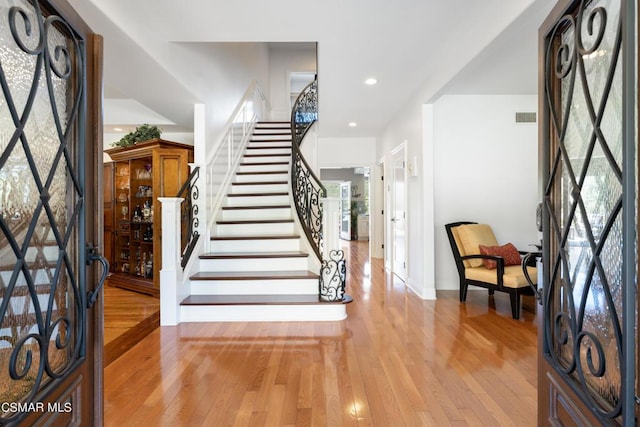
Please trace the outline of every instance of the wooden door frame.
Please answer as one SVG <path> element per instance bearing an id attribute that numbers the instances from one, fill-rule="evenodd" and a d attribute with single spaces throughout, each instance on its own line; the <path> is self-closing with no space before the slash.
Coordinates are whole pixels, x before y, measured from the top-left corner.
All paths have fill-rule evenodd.
<path id="1" fill-rule="evenodd" d="M 635 26 L 640 18 L 635 0 L 621 0 L 620 14 L 623 18 L 623 45 L 636 44 L 629 49 L 623 48 L 621 52 L 623 75 L 623 136 L 623 141 L 632 141 L 623 146 L 623 170 L 635 169 L 635 162 L 640 160 L 636 130 L 640 117 L 636 117 L 636 106 L 640 104 L 640 98 L 637 88 L 631 81 L 640 79 L 639 68 L 636 68 L 635 61 L 639 57 L 638 42 Z M 539 412 L 538 426 L 548 425 L 553 420 L 543 419 L 543 413 L 551 413 L 552 402 L 563 402 L 565 415 L 581 425 L 596 425 L 600 422 L 590 413 L 568 384 L 561 383 L 546 373 L 550 366 L 544 356 L 546 351 L 544 316 L 540 315 L 538 319 L 538 330 L 542 332 L 538 334 L 538 398 Z M 621 366 L 622 389 L 620 398 L 622 402 L 622 421 L 626 427 L 635 424 L 634 418 L 638 416 L 637 406 L 634 398 L 640 387 L 638 375 L 640 371 L 640 362 L 637 358 L 637 308 L 640 304 L 640 299 L 633 286 L 623 286 L 623 327 L 623 348 L 627 356 L 625 360 L 626 365 Z M 550 170 L 545 151 L 557 145 L 546 132 L 550 128 L 549 115 L 545 93 L 545 59 L 548 37 L 559 18 L 569 13 L 580 5 L 578 0 L 559 0 L 540 27 L 538 37 L 538 61 L 539 161 L 539 190 L 540 200 L 544 197 L 546 180 Z M 633 259 L 632 255 L 640 241 L 640 235 L 635 218 L 640 218 L 640 210 L 623 209 L 623 237 L 627 242 L 636 241 L 635 245 L 624 245 L 623 259 Z M 637 181 L 626 180 L 627 191 L 623 192 L 623 207 L 636 206 L 636 198 L 640 191 Z M 623 272 L 623 283 L 631 283 L 636 274 L 640 269 L 637 258 L 636 263 L 626 262 Z M 545 253 L 549 253 L 551 242 L 543 242 Z M 542 227 L 548 230 L 550 226 L 547 214 Z M 546 410 L 541 410 L 540 405 L 550 405 Z M 545 284 L 550 281 L 545 276 Z M 630 304 L 633 300 L 635 307 Z"/>

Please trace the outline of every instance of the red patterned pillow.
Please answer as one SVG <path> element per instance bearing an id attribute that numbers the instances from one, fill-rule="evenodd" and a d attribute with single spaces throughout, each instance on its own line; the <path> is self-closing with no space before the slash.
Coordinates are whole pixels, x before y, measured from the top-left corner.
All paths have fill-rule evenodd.
<path id="1" fill-rule="evenodd" d="M 512 265 L 519 265 L 521 262 L 521 257 L 516 247 L 512 243 L 508 243 L 502 246 L 489 246 L 479 245 L 479 250 L 481 255 L 486 255 L 499 256 L 503 258 L 505 266 Z M 497 268 L 497 262 L 489 259 L 482 259 L 484 266 L 488 269 L 493 269 Z"/>

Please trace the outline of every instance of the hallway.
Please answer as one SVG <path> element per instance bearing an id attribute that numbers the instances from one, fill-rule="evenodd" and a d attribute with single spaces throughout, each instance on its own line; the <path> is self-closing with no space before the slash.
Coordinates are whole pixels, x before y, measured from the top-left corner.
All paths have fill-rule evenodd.
<path id="1" fill-rule="evenodd" d="M 290 323 L 184 323 L 176 327 L 160 327 L 129 351 L 105 368 L 105 426 L 161 425 L 186 426 L 252 425 L 257 426 L 338 426 L 342 425 L 409 426 L 431 425 L 508 426 L 536 426 L 537 338 L 536 316 L 524 310 L 519 321 L 511 319 L 508 295 L 498 295 L 490 299 L 484 291 L 470 291 L 466 305 L 459 304 L 457 291 L 439 291 L 437 301 L 424 301 L 407 290 L 402 283 L 385 274 L 380 259 L 368 260 L 368 242 L 345 242 L 348 262 L 347 291 L 355 299 L 347 308 L 349 318 L 340 322 Z"/>

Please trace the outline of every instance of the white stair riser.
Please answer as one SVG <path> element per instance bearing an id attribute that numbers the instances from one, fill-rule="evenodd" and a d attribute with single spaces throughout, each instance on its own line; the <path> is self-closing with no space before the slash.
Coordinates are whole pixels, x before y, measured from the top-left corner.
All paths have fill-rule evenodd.
<path id="1" fill-rule="evenodd" d="M 271 149 L 276 149 L 285 150 L 281 147 L 286 147 L 287 152 L 291 152 L 291 141 L 283 141 L 257 142 L 248 142 L 247 147 L 250 148 L 257 147 L 261 147 L 262 150 L 265 147 L 271 147 Z M 261 151 L 259 150 L 251 150 L 251 152 L 256 151 Z"/>
<path id="2" fill-rule="evenodd" d="M 285 156 L 290 159 L 292 151 L 290 148 L 279 148 L 268 148 L 252 149 L 248 149 L 244 154 L 255 155 L 259 155 L 280 156 Z M 263 146 L 257 145 L 252 146 L 255 147 L 261 147 Z"/>
<path id="3" fill-rule="evenodd" d="M 239 172 L 257 172 L 280 171 L 285 172 L 289 171 L 290 167 L 289 163 L 285 164 L 270 165 L 251 164 L 247 164 L 239 166 L 238 169 Z"/>
<path id="4" fill-rule="evenodd" d="M 292 219 L 291 207 L 285 208 L 255 209 L 244 209 L 222 210 L 222 221 L 228 221 L 253 220 L 282 219 Z"/>
<path id="5" fill-rule="evenodd" d="M 278 173 L 268 174 L 254 174 L 256 173 L 236 175 L 234 182 L 272 182 L 276 181 L 278 182 L 287 181 L 289 176 L 289 171 L 282 171 Z"/>
<path id="6" fill-rule="evenodd" d="M 290 132 L 290 123 L 263 123 L 257 124 L 254 128 L 254 132 L 263 132 L 267 131 L 274 132 Z"/>
<path id="7" fill-rule="evenodd" d="M 283 257 L 281 258 L 261 258 L 217 259 L 200 259 L 200 270 L 203 271 L 284 271 L 292 270 L 297 271 L 308 270 L 308 257 Z M 275 281 L 268 281 L 267 285 L 272 286 Z M 316 285 L 315 292 L 318 290 Z"/>
<path id="8" fill-rule="evenodd" d="M 236 252 L 276 252 L 301 251 L 301 239 L 297 238 L 292 238 L 290 239 L 262 239 L 240 240 L 212 240 L 211 243 L 210 248 L 212 252 L 233 253 Z"/>
<path id="9" fill-rule="evenodd" d="M 227 197 L 225 202 L 225 206 L 246 206 L 251 204 L 260 206 L 265 205 L 283 205 L 289 204 L 289 195 L 281 195 L 279 196 L 251 196 L 231 197 Z"/>
<path id="10" fill-rule="evenodd" d="M 259 193 L 285 192 L 286 192 L 290 189 L 288 184 L 261 184 L 257 185 L 231 185 L 231 192 L 234 194 Z"/>
<path id="11" fill-rule="evenodd" d="M 278 131 L 269 130 L 264 132 L 254 133 L 251 140 L 266 141 L 264 140 L 273 141 L 287 141 L 291 139 L 291 133 L 286 134 L 282 134 Z M 279 133 L 275 135 L 274 133 Z"/>
<path id="12" fill-rule="evenodd" d="M 291 134 L 291 130 L 290 126 L 276 125 L 270 126 L 256 126 L 253 131 L 254 134 L 275 133 L 280 134 Z"/>
<path id="13" fill-rule="evenodd" d="M 294 222 L 289 223 L 269 223 L 247 224 L 216 224 L 216 231 L 215 235 L 220 236 L 249 236 L 272 235 L 285 235 L 294 233 Z"/>
<path id="14" fill-rule="evenodd" d="M 256 125 L 254 128 L 254 133 L 291 133 L 291 128 L 289 124 L 283 124 L 271 123 L 268 125 Z"/>
<path id="15" fill-rule="evenodd" d="M 244 156 L 242 160 L 243 163 L 254 163 L 277 162 L 289 162 L 292 156 L 286 156 L 268 155 L 270 156 L 250 157 Z"/>
<path id="16" fill-rule="evenodd" d="M 292 294 L 317 295 L 319 287 L 318 279 L 282 279 L 278 280 L 191 280 L 191 295 L 281 295 Z"/>
<path id="17" fill-rule="evenodd" d="M 339 321 L 347 317 L 345 304 L 319 304 L 313 305 L 274 305 L 220 306 L 180 306 L 180 322 L 220 322 L 283 321 Z"/>

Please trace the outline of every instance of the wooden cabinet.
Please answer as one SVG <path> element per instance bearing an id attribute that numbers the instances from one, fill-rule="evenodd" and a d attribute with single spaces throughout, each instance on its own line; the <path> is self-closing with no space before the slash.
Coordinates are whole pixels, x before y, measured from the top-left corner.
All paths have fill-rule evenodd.
<path id="1" fill-rule="evenodd" d="M 112 190 L 113 240 L 112 258 L 110 260 L 112 274 L 109 278 L 109 284 L 159 297 L 159 273 L 161 266 L 162 231 L 161 226 L 161 207 L 156 198 L 161 197 L 175 197 L 178 191 L 189 176 L 189 163 L 193 161 L 193 146 L 159 139 L 155 139 L 124 148 L 116 148 L 105 150 L 113 161 L 114 166 Z"/>

